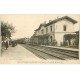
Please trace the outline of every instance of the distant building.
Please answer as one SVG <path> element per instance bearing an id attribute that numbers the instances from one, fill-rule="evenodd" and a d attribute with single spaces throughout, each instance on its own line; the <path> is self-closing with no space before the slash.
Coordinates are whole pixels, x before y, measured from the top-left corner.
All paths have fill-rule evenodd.
<path id="1" fill-rule="evenodd" d="M 35 30 L 35 32 L 31 38 L 31 39 L 34 44 L 47 45 L 53 45 L 60 46 L 64 44 L 65 39 L 64 35 L 67 34 L 76 34 L 75 31 L 75 25 L 77 22 L 77 21 L 67 16 L 63 16 L 65 17 L 58 18 L 54 20 L 49 20 L 49 22 L 47 23 L 43 23 L 39 25 L 41 26 L 37 27 L 39 28 Z"/>

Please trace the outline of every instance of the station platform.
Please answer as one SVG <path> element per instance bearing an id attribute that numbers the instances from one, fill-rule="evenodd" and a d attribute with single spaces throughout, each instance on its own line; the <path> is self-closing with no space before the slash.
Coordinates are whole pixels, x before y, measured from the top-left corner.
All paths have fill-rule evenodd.
<path id="1" fill-rule="evenodd" d="M 5 50 L 1 53 L 2 55 L 0 57 L 0 64 L 7 64 L 10 63 L 8 64 L 19 63 L 28 63 L 29 61 L 29 63 L 33 62 L 42 61 L 41 59 L 36 56 L 31 52 L 20 45 L 16 45 L 18 46 L 12 47 L 11 46 L 6 50 Z"/>
<path id="2" fill-rule="evenodd" d="M 71 48 L 58 46 L 53 46 L 41 45 L 41 46 L 54 48 L 66 50 L 75 51 L 79 51 L 79 49 Z"/>

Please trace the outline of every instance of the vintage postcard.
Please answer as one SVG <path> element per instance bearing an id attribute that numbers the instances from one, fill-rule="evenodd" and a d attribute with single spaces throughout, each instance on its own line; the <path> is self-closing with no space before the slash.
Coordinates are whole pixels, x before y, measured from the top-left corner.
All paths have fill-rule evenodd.
<path id="1" fill-rule="evenodd" d="M 80 63 L 79 58 L 79 43 L 80 21 L 80 15 L 78 14 L 43 14 L 1 14 L 0 17 L 0 21 L 1 37 L 0 35 L 1 41 L 1 47 L 0 60 L 0 64 L 19 64 L 36 63 L 43 63 L 60 64 L 66 64 L 66 63 L 78 64 Z"/>

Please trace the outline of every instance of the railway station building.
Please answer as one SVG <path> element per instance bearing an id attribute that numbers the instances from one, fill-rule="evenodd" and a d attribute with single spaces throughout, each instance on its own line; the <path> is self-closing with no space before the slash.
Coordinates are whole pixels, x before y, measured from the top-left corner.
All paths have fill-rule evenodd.
<path id="1" fill-rule="evenodd" d="M 75 38 L 72 37 L 70 41 L 67 40 L 65 36 L 70 34 L 71 35 L 76 35 L 75 28 L 76 26 L 74 25 L 78 22 L 77 21 L 67 16 L 63 16 L 63 17 L 55 19 L 56 20 L 49 20 L 49 22 L 48 23 L 44 23 L 40 24 L 40 25 L 35 31 L 32 37 L 31 36 L 31 41 L 33 44 L 44 45 L 50 45 L 57 46 L 61 46 L 65 44 L 66 41 L 67 43 L 67 45 L 72 45 L 71 42 L 71 41 L 75 42 Z"/>

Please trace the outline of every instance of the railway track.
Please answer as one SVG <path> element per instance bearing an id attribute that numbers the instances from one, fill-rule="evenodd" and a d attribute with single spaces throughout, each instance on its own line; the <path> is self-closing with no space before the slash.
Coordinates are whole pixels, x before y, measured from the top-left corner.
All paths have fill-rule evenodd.
<path id="1" fill-rule="evenodd" d="M 73 51 L 60 49 L 55 48 L 45 47 L 40 46 L 37 48 L 43 48 L 44 50 L 54 52 L 58 54 L 58 53 L 63 55 L 70 56 L 70 57 L 78 59 L 79 58 L 78 55 L 79 57 L 78 51 Z"/>
<path id="2" fill-rule="evenodd" d="M 37 49 L 30 46 L 23 45 L 21 45 L 27 49 L 40 58 L 47 60 L 48 59 L 56 59 L 65 60 L 60 58 L 59 58 L 55 56 L 49 54 L 43 51 Z"/>
<path id="3" fill-rule="evenodd" d="M 41 46 L 37 46 L 27 45 L 23 44 L 25 45 L 21 45 L 24 47 L 35 54 L 37 56 L 41 58 L 46 60 L 47 59 L 54 59 L 58 60 L 56 59 L 61 60 L 66 60 L 66 59 L 70 60 L 74 59 L 73 60 L 79 59 L 78 54 L 78 52 L 71 51 L 59 49 L 46 47 Z"/>

